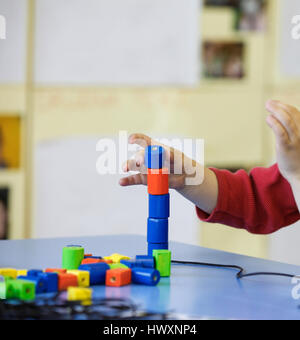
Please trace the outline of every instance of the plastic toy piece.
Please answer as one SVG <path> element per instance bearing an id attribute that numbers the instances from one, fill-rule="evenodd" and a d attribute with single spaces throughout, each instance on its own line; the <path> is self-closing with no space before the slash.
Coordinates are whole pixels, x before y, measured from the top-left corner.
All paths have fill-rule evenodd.
<path id="1" fill-rule="evenodd" d="M 70 270 L 66 272 L 74 275 L 77 276 L 78 282 L 78 286 L 81 287 L 89 287 L 90 283 L 90 275 L 89 271 L 77 270 Z"/>
<path id="2" fill-rule="evenodd" d="M 168 169 L 164 168 L 165 169 L 148 169 L 147 184 L 148 182 L 148 193 L 152 195 L 167 195 L 169 192 L 169 181 L 168 183 L 169 178 L 168 173 Z"/>
<path id="3" fill-rule="evenodd" d="M 82 301 L 84 305 L 88 305 L 91 304 L 92 294 L 92 289 L 79 287 L 69 287 L 67 291 L 67 300 L 70 301 Z"/>
<path id="4" fill-rule="evenodd" d="M 27 276 L 28 271 L 25 269 L 18 269 L 17 272 L 17 277 L 20 276 Z"/>
<path id="5" fill-rule="evenodd" d="M 35 284 L 35 293 L 38 294 L 47 293 L 47 285 L 46 280 L 44 277 L 36 276 L 19 276 L 18 279 L 32 282 Z"/>
<path id="6" fill-rule="evenodd" d="M 136 267 L 151 268 L 155 268 L 155 262 L 153 256 L 144 256 L 144 258 L 138 258 L 138 255 L 136 258 Z"/>
<path id="7" fill-rule="evenodd" d="M 124 264 L 120 263 L 111 263 L 113 264 L 109 264 L 110 269 L 124 268 L 128 268 L 129 267 Z"/>
<path id="8" fill-rule="evenodd" d="M 58 274 L 56 273 L 52 273 L 48 272 L 50 273 L 44 273 L 38 274 L 38 277 L 44 278 L 45 279 L 46 289 L 47 293 L 51 293 L 59 291 L 58 290 Z"/>
<path id="9" fill-rule="evenodd" d="M 65 273 L 67 274 L 58 274 L 58 290 L 60 291 L 67 290 L 68 287 L 77 287 L 78 285 L 78 281 L 77 276 L 74 276 L 76 275 Z"/>
<path id="10" fill-rule="evenodd" d="M 163 277 L 169 277 L 171 272 L 171 251 L 167 250 L 163 250 L 159 249 L 161 250 L 153 250 L 153 256 L 155 259 L 155 265 L 156 269 L 160 272 L 160 276 Z"/>
<path id="11" fill-rule="evenodd" d="M 147 225 L 147 239 L 148 243 L 168 243 L 168 219 L 158 219 L 148 218 Z"/>
<path id="12" fill-rule="evenodd" d="M 138 284 L 154 286 L 157 285 L 160 280 L 160 273 L 158 270 L 150 268 L 144 268 L 134 267 L 136 268 L 132 268 L 132 282 Z"/>
<path id="13" fill-rule="evenodd" d="M 130 260 L 130 257 L 116 253 L 113 254 L 109 256 L 105 257 L 104 256 L 104 260 L 112 260 L 113 263 L 120 263 L 121 260 Z"/>
<path id="14" fill-rule="evenodd" d="M 84 254 L 84 259 L 88 258 L 93 259 L 102 259 L 102 257 L 100 256 L 95 256 L 89 255 L 91 256 L 87 255 L 89 256 L 85 255 Z"/>
<path id="15" fill-rule="evenodd" d="M 92 257 L 94 255 L 90 254 L 84 254 L 84 258 L 88 257 Z"/>
<path id="16" fill-rule="evenodd" d="M 167 250 L 168 248 L 168 243 L 148 243 L 148 254 L 149 256 L 153 256 L 153 252 L 154 250 L 158 250 L 162 249 Z"/>
<path id="17" fill-rule="evenodd" d="M 62 268 L 69 270 L 76 270 L 80 266 L 81 262 L 84 258 L 84 248 L 75 246 L 68 246 L 63 248 L 62 263 Z"/>
<path id="18" fill-rule="evenodd" d="M 126 267 L 131 268 L 138 266 L 138 263 L 136 261 L 132 260 L 121 260 L 120 263 L 121 264 L 125 265 Z"/>
<path id="19" fill-rule="evenodd" d="M 49 273 L 57 273 L 64 274 L 68 272 L 66 271 L 68 270 L 64 269 L 56 268 L 58 269 L 54 268 L 48 268 L 44 270 L 46 271 L 44 272 Z"/>
<path id="20" fill-rule="evenodd" d="M 0 268 L 0 276 L 9 277 L 13 279 L 16 279 L 17 277 L 17 270 L 12 268 Z"/>
<path id="21" fill-rule="evenodd" d="M 90 258 L 86 258 L 81 261 L 81 265 L 85 264 L 100 263 L 104 262 L 104 261 L 100 259 Z"/>
<path id="22" fill-rule="evenodd" d="M 90 275 L 90 285 L 100 285 L 105 283 L 106 273 L 106 271 L 110 269 L 109 265 L 108 264 L 103 262 L 104 263 L 87 264 L 81 265 L 79 268 L 79 270 L 88 271 Z"/>
<path id="23" fill-rule="evenodd" d="M 13 279 L 7 278 L 5 280 L 0 282 L 0 299 L 13 299 L 14 297 L 14 291 L 12 283 Z"/>
<path id="24" fill-rule="evenodd" d="M 163 168 L 163 166 L 165 159 L 165 152 L 164 148 L 160 146 L 155 145 L 153 146 L 148 146 L 145 150 L 145 157 L 144 162 L 146 167 L 150 169 L 159 169 Z"/>
<path id="25" fill-rule="evenodd" d="M 127 285 L 131 283 L 131 269 L 127 268 L 115 268 L 117 269 L 113 269 L 107 270 L 106 275 L 106 286 L 117 287 L 123 286 Z"/>
<path id="26" fill-rule="evenodd" d="M 29 270 L 27 273 L 27 276 L 38 276 L 38 275 L 43 273 L 43 272 L 42 270 L 32 269 L 33 270 Z"/>
<path id="27" fill-rule="evenodd" d="M 153 195 L 149 194 L 148 201 L 148 205 L 149 215 L 148 213 L 149 218 L 160 219 L 167 219 L 170 215 L 170 196 L 169 194 L 161 195 Z"/>
<path id="28" fill-rule="evenodd" d="M 32 282 L 24 280 L 18 280 L 12 280 L 10 283 L 12 286 L 14 298 L 26 301 L 30 301 L 35 299 L 35 284 Z"/>

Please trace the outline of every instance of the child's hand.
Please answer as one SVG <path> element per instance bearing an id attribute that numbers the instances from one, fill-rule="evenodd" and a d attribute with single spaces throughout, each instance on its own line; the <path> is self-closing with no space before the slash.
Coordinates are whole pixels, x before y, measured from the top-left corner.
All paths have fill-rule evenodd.
<path id="1" fill-rule="evenodd" d="M 160 143 L 156 142 L 149 137 L 145 135 L 141 134 L 134 134 L 129 137 L 129 144 L 137 144 L 145 148 L 151 145 L 159 145 L 164 147 L 166 154 L 166 162 L 168 165 L 170 173 L 169 178 L 169 186 L 174 189 L 181 190 L 185 185 L 185 180 L 187 176 L 186 171 L 185 173 L 183 164 L 189 164 L 188 161 L 195 166 L 195 162 L 189 159 L 181 152 Z M 134 171 L 138 171 L 140 173 L 121 179 L 120 181 L 120 185 L 125 186 L 134 185 L 138 185 L 142 184 L 147 185 L 147 170 L 144 164 L 144 158 L 145 150 L 143 149 L 135 155 L 134 159 L 127 160 L 123 167 L 124 172 Z M 175 165 L 175 161 L 180 159 L 182 160 L 182 164 L 181 169 L 174 169 Z"/>
<path id="2" fill-rule="evenodd" d="M 300 183 L 300 113 L 296 108 L 278 101 L 268 101 L 266 105 L 267 110 L 272 114 L 267 117 L 267 122 L 275 134 L 276 140 L 277 162 L 281 173 L 291 184 L 295 182 Z"/>

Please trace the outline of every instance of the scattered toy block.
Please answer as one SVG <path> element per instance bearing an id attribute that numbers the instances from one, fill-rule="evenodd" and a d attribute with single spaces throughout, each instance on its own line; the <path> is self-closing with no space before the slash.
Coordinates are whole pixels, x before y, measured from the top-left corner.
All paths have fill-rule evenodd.
<path id="1" fill-rule="evenodd" d="M 148 243 L 168 243 L 168 219 L 160 219 L 148 218 L 147 223 L 147 239 Z"/>
<path id="2" fill-rule="evenodd" d="M 78 280 L 76 275 L 65 273 L 66 274 L 59 273 L 58 276 L 58 290 L 60 291 L 67 290 L 68 287 L 77 287 L 78 285 Z"/>
<path id="3" fill-rule="evenodd" d="M 85 264 L 100 263 L 104 262 L 104 261 L 100 259 L 90 258 L 86 258 L 81 261 L 81 265 Z"/>
<path id="4" fill-rule="evenodd" d="M 35 294 L 38 294 L 47 293 L 47 287 L 46 280 L 44 277 L 36 276 L 20 276 L 19 275 L 18 280 L 23 280 L 33 282 L 35 285 Z"/>
<path id="5" fill-rule="evenodd" d="M 83 302 L 84 305 L 89 305 L 91 304 L 92 294 L 92 289 L 79 287 L 69 287 L 67 291 L 67 300 L 70 301 L 79 301 Z"/>
<path id="6" fill-rule="evenodd" d="M 125 265 L 126 267 L 131 268 L 138 266 L 138 263 L 136 261 L 132 260 L 121 260 L 120 263 L 121 264 Z"/>
<path id="7" fill-rule="evenodd" d="M 35 292 L 36 290 L 35 283 L 30 281 L 17 279 L 18 280 L 11 280 L 10 284 L 12 285 L 13 293 L 13 298 L 14 298 L 25 301 L 31 301 L 35 299 Z"/>
<path id="8" fill-rule="evenodd" d="M 42 270 L 32 269 L 27 271 L 27 276 L 38 276 L 38 275 L 43 273 L 43 272 Z"/>
<path id="9" fill-rule="evenodd" d="M 91 256 L 93 255 L 87 256 L 85 254 L 84 259 L 88 258 L 93 259 L 100 259 L 101 261 L 102 257 L 100 256 Z"/>
<path id="10" fill-rule="evenodd" d="M 58 290 L 58 273 L 50 272 L 46 273 L 41 273 L 36 276 L 43 278 L 44 278 L 45 282 L 46 288 L 47 293 L 51 293 L 59 291 Z"/>
<path id="11" fill-rule="evenodd" d="M 64 269 L 56 268 L 58 269 L 54 268 L 49 268 L 45 269 L 46 274 L 47 273 L 52 273 L 50 272 L 54 273 L 58 273 L 63 274 L 67 273 L 67 271 L 68 270 Z"/>
<path id="12" fill-rule="evenodd" d="M 153 250 L 153 256 L 155 259 L 155 265 L 156 269 L 160 272 L 160 276 L 163 277 L 169 277 L 171 272 L 171 251 L 169 250 L 160 249 L 158 250 Z"/>
<path id="13" fill-rule="evenodd" d="M 63 248 L 62 263 L 62 268 L 69 270 L 76 270 L 80 266 L 81 262 L 84 258 L 84 248 L 76 246 L 68 246 Z"/>
<path id="14" fill-rule="evenodd" d="M 139 255 L 137 256 L 135 261 L 137 265 L 135 266 L 138 267 L 151 268 L 155 268 L 155 262 L 153 256 L 143 255 Z"/>
<path id="15" fill-rule="evenodd" d="M 155 169 L 159 169 L 163 168 L 164 163 L 165 159 L 165 151 L 163 147 L 161 146 L 153 145 L 155 146 L 148 146 L 145 150 L 145 154 L 144 161 L 146 168 Z"/>
<path id="16" fill-rule="evenodd" d="M 132 282 L 138 284 L 154 286 L 157 285 L 160 280 L 160 273 L 158 270 L 151 268 L 145 268 L 135 267 L 133 268 L 132 269 Z"/>
<path id="17" fill-rule="evenodd" d="M 81 287 L 89 287 L 90 283 L 90 273 L 89 271 L 77 270 L 69 270 L 66 272 L 74 275 L 77 276 L 78 282 L 78 286 Z"/>
<path id="18" fill-rule="evenodd" d="M 168 169 L 163 168 L 165 169 L 148 169 L 147 181 L 148 185 L 148 193 L 152 195 L 165 195 L 169 193 L 169 182 Z"/>
<path id="19" fill-rule="evenodd" d="M 124 264 L 120 263 L 111 263 L 113 264 L 109 264 L 110 269 L 123 268 L 127 268 L 129 267 Z"/>
<path id="20" fill-rule="evenodd" d="M 7 277 L 11 277 L 9 278 L 16 279 L 17 277 L 17 270 L 12 268 L 0 268 L 0 276 Z"/>
<path id="21" fill-rule="evenodd" d="M 109 265 L 106 263 L 103 262 L 101 263 L 85 264 L 80 266 L 79 269 L 79 270 L 88 271 L 90 274 L 90 285 L 100 285 L 105 283 L 106 273 L 106 271 L 110 269 Z"/>
<path id="22" fill-rule="evenodd" d="M 14 297 L 14 291 L 12 283 L 13 279 L 8 278 L 0 282 L 0 299 L 13 299 Z"/>
<path id="23" fill-rule="evenodd" d="M 27 276 L 28 271 L 25 269 L 18 269 L 17 272 L 17 277 L 20 276 Z"/>
<path id="24" fill-rule="evenodd" d="M 120 263 L 121 260 L 130 260 L 130 257 L 116 253 L 113 254 L 109 256 L 105 257 L 104 256 L 104 260 L 110 260 L 114 263 Z"/>
<path id="25" fill-rule="evenodd" d="M 131 282 L 131 269 L 129 268 L 115 268 L 117 269 L 113 269 L 107 270 L 106 275 L 106 286 L 117 287 L 118 287 L 130 284 Z"/>
<path id="26" fill-rule="evenodd" d="M 149 194 L 148 197 L 148 212 L 149 212 L 148 216 L 149 218 L 160 219 L 165 219 L 169 218 L 170 214 L 170 194 L 160 195 L 153 195 Z"/>
<path id="27" fill-rule="evenodd" d="M 88 257 L 92 257 L 94 255 L 90 254 L 84 254 L 84 258 Z"/>
<path id="28" fill-rule="evenodd" d="M 168 243 L 148 243 L 148 254 L 149 256 L 153 256 L 153 251 L 156 250 L 162 249 L 167 250 L 168 250 Z"/>

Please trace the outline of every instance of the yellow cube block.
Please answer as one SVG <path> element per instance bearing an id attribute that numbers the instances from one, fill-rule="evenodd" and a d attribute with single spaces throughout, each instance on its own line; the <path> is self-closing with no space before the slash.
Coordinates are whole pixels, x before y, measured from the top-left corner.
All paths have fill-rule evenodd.
<path id="1" fill-rule="evenodd" d="M 112 260 L 114 264 L 115 263 L 120 263 L 121 260 L 130 260 L 130 257 L 116 253 L 113 254 L 107 257 L 104 257 L 105 260 Z"/>
<path id="2" fill-rule="evenodd" d="M 21 270 L 17 270 L 17 276 L 27 276 L 27 270 L 23 269 L 19 269 Z"/>
<path id="3" fill-rule="evenodd" d="M 68 287 L 67 293 L 67 297 L 68 301 L 81 301 L 85 304 L 90 304 L 92 297 L 92 289 L 88 288 L 76 287 Z"/>
<path id="4" fill-rule="evenodd" d="M 90 285 L 90 275 L 89 271 L 77 270 L 69 270 L 66 272 L 77 276 L 78 282 L 78 286 L 81 287 L 89 287 Z"/>
<path id="5" fill-rule="evenodd" d="M 0 268 L 0 276 L 9 277 L 13 279 L 16 279 L 17 277 L 17 270 L 12 268 Z"/>

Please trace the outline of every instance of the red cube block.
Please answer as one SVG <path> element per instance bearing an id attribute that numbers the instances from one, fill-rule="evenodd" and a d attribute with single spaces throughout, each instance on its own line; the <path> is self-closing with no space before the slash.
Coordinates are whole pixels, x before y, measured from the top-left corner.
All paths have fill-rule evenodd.
<path id="1" fill-rule="evenodd" d="M 47 273 L 59 273 L 63 274 L 68 272 L 67 271 L 66 269 L 58 269 L 52 268 L 48 268 L 44 271 Z"/>
<path id="2" fill-rule="evenodd" d="M 78 285 L 78 279 L 76 275 L 71 274 L 59 273 L 58 276 L 58 290 L 60 291 L 67 290 L 68 287 L 77 287 Z"/>
<path id="3" fill-rule="evenodd" d="M 168 173 L 168 169 L 163 168 L 165 169 L 148 169 L 147 181 L 148 187 L 148 193 L 152 195 L 163 195 L 168 194 L 169 190 L 169 184 L 168 180 L 169 178 Z"/>
<path id="4" fill-rule="evenodd" d="M 112 260 L 95 259 L 93 259 L 95 258 L 85 258 L 87 259 L 83 259 L 81 263 L 82 264 L 86 264 L 101 263 L 108 263 L 106 264 L 112 263 Z"/>
<path id="5" fill-rule="evenodd" d="M 106 271 L 106 286 L 118 287 L 130 284 L 131 282 L 131 269 L 129 268 L 117 268 L 115 269 L 111 269 Z"/>

